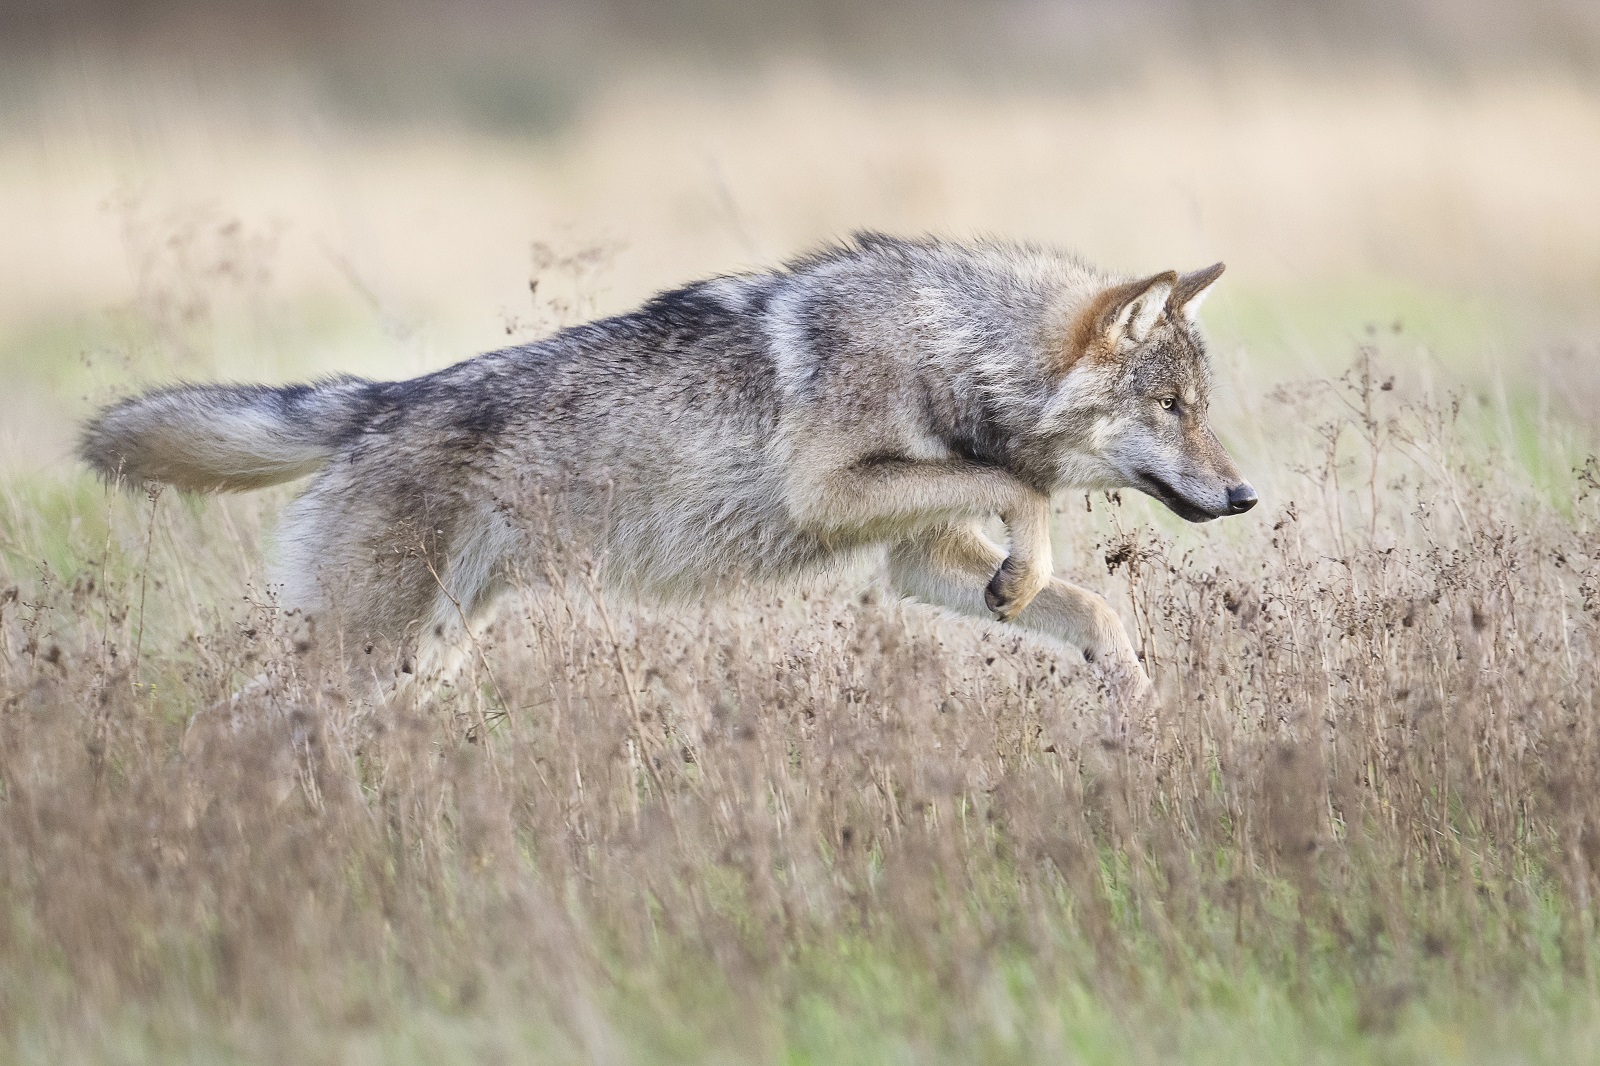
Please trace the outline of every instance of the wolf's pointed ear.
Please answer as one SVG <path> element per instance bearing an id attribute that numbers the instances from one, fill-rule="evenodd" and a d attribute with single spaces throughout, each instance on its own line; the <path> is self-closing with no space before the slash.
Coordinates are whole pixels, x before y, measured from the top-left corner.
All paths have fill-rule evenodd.
<path id="1" fill-rule="evenodd" d="M 1062 369 L 1067 369 L 1080 358 L 1093 352 L 1114 354 L 1123 340 L 1141 341 L 1160 317 L 1179 278 L 1176 272 L 1168 271 L 1142 279 L 1109 287 L 1094 296 L 1073 320 L 1062 356 Z"/>
<path id="2" fill-rule="evenodd" d="M 1112 347 L 1125 338 L 1138 342 L 1144 339 L 1159 318 L 1178 279 L 1176 273 L 1169 271 L 1110 290 L 1101 297 L 1114 294 L 1114 298 L 1120 302 L 1105 320 L 1104 337 Z"/>
<path id="3" fill-rule="evenodd" d="M 1199 309 L 1215 283 L 1226 269 L 1224 263 L 1218 262 L 1208 267 L 1179 276 L 1168 299 L 1166 310 L 1170 317 L 1176 318 L 1180 315 L 1192 324 L 1197 318 Z"/>

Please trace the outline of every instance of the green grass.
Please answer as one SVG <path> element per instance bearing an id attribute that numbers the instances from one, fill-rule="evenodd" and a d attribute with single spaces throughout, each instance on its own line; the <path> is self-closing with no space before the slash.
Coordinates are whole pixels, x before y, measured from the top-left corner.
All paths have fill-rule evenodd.
<path id="1" fill-rule="evenodd" d="M 621 969 L 601 999 L 604 1036 L 575 1034 L 572 1021 L 539 1017 L 544 1005 L 497 993 L 465 1006 L 454 989 L 420 1000 L 377 990 L 344 1006 L 317 1004 L 285 1032 L 245 1015 L 219 1025 L 212 1017 L 184 1017 L 181 1003 L 111 1018 L 62 1044 L 60 1030 L 22 1031 L 9 1044 L 18 1062 L 255 1062 L 289 1053 L 299 1061 L 414 1063 L 505 1061 L 574 1062 L 610 1058 L 655 1065 L 761 1059 L 799 1066 L 846 1066 L 889 1063 L 1029 1063 L 1064 1060 L 1092 1066 L 1147 1062 L 1364 1064 L 1586 1061 L 1598 1027 L 1592 984 L 1573 976 L 1509 974 L 1464 983 L 1460 960 L 1441 958 L 1416 967 L 1339 965 L 1333 958 L 1293 960 L 1258 943 L 1237 950 L 1252 962 L 1226 964 L 1204 950 L 1175 971 L 1170 955 L 1133 935 L 1126 945 L 1139 963 L 1125 973 L 1120 989 L 1101 982 L 1041 980 L 1026 952 L 999 961 L 969 988 L 942 988 L 939 975 L 878 938 L 856 935 L 805 947 L 781 964 L 783 994 L 776 1000 L 731 988 L 718 961 L 660 947 L 657 967 Z M 1557 946 L 1546 941 L 1528 947 L 1556 956 Z M 1063 927 L 1054 931 L 1066 945 L 1075 933 Z"/>

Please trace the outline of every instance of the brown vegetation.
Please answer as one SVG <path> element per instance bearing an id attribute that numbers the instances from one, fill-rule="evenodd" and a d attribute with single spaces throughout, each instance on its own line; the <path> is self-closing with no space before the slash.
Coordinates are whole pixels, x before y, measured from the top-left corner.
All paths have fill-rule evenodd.
<path id="1" fill-rule="evenodd" d="M 700 0 L 664 28 L 661 4 L 480 4 L 450 20 L 365 3 L 104 4 L 86 0 L 0 33 L 0 929 L 0 1060 L 30 1062 L 952 1061 L 1578 1061 L 1600 1045 L 1596 655 L 1600 650 L 1600 470 L 1593 459 L 1595 291 L 1600 265 L 1600 108 L 1592 83 L 1597 22 L 1584 0 L 1526 4 L 997 3 L 911 26 L 903 4 L 775 7 Z M 1074 655 L 1010 632 L 892 603 L 863 579 L 669 609 L 595 599 L 581 569 L 561 596 L 515 599 L 457 687 L 414 711 L 363 708 L 318 661 L 338 638 L 276 617 L 261 574 L 281 493 L 203 501 L 109 495 L 69 461 L 75 422 L 99 401 L 172 378 L 282 380 L 343 371 L 396 379 L 635 303 L 655 289 L 797 252 L 857 227 L 1048 240 L 1133 274 L 1229 262 L 1206 318 L 1221 381 L 1216 424 L 1264 500 L 1246 517 L 1193 530 L 1139 498 L 1066 500 L 1054 551 L 1062 573 L 1109 596 L 1136 632 L 1162 696 L 1144 715 L 1116 718 Z"/>
<path id="2" fill-rule="evenodd" d="M 516 601 L 460 687 L 417 711 L 361 710 L 265 607 L 213 615 L 191 582 L 251 550 L 228 525 L 249 508 L 115 501 L 92 562 L 69 575 L 10 567 L 0 612 L 0 1011 L 13 1053 L 88 1049 L 121 1025 L 148 1051 L 211 1038 L 245 1055 L 298 1061 L 425 1018 L 495 1020 L 491 1043 L 583 1058 L 694 1058 L 707 1047 L 764 1058 L 821 1051 L 805 1005 L 818 998 L 854 1025 L 960 1058 L 980 1051 L 1026 1058 L 1080 1046 L 1068 1004 L 1081 994 L 1130 1022 L 1148 1008 L 1236 1009 L 1257 988 L 1279 989 L 1296 1024 L 1385 1033 L 1415 1000 L 1469 1025 L 1474 1002 L 1592 1005 L 1600 815 L 1594 659 L 1600 648 L 1595 466 L 1579 472 L 1577 498 L 1543 499 L 1494 451 L 1462 443 L 1478 405 L 1373 375 L 1370 352 L 1345 380 L 1280 391 L 1266 413 L 1275 426 L 1317 425 L 1289 493 L 1232 525 L 1164 535 L 1140 523 L 1145 505 L 1087 500 L 1061 521 L 1062 559 L 1098 569 L 1134 619 L 1163 695 L 1147 716 L 1118 723 L 1081 668 L 1050 646 L 838 589 L 673 612 L 597 601 L 580 578 L 565 596 Z M 1162 1028 L 1127 1025 L 1116 1047 L 1159 1052 Z M 229 705 L 228 693 L 263 668 L 271 683 Z"/>

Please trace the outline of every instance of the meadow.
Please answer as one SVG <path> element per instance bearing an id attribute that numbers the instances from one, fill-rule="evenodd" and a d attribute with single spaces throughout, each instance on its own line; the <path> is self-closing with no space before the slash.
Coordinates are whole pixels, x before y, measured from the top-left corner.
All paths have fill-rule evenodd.
<path id="1" fill-rule="evenodd" d="M 34 84 L 0 138 L 0 383 L 8 394 L 0 466 L 0 1058 L 21 1063 L 117 1062 L 1576 1062 L 1600 1043 L 1600 699 L 1600 474 L 1593 420 L 1600 251 L 1600 99 L 1564 79 L 1523 74 L 1448 86 L 1380 70 L 1334 83 L 1271 67 L 1184 72 L 1096 93 L 903 91 L 797 63 L 724 84 L 663 70 L 613 85 L 553 133 L 353 121 L 285 82 L 214 94 L 156 68 Z M 285 380 L 339 371 L 398 378 L 614 310 L 686 278 L 771 261 L 858 226 L 1065 242 L 1117 270 L 1231 264 L 1206 314 L 1220 386 L 1214 422 L 1264 499 L 1249 515 L 1196 529 L 1128 493 L 1059 500 L 1057 568 L 1112 599 L 1146 658 L 1160 697 L 1131 719 L 1116 715 L 1075 653 L 892 600 L 872 572 L 671 609 L 600 596 L 581 572 L 557 594 L 514 596 L 457 685 L 415 709 L 368 707 L 275 607 L 267 574 L 273 516 L 290 491 L 207 500 L 109 493 L 69 458 L 76 418 L 139 384 L 175 378 Z"/>

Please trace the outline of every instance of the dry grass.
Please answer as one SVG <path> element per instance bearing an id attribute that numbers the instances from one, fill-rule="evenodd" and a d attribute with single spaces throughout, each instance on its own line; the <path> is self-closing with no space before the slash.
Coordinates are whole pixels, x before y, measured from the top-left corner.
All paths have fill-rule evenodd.
<path id="1" fill-rule="evenodd" d="M 38 133 L 0 144 L 6 476 L 0 483 L 0 1058 L 25 1062 L 878 1061 L 1573 1061 L 1600 1038 L 1595 654 L 1600 653 L 1600 497 L 1591 428 L 1563 413 L 1597 394 L 1580 345 L 1564 360 L 1540 339 L 1591 335 L 1600 107 L 1569 83 L 1523 78 L 1452 91 L 1405 82 L 1179 77 L 1100 97 L 895 94 L 790 68 L 739 90 L 648 80 L 617 86 L 559 138 L 536 143 L 435 130 L 330 130 L 295 97 L 271 106 L 145 93 L 130 118 L 84 82 L 38 113 Z M 1068 241 L 1126 268 L 1230 259 L 1229 288 L 1208 309 L 1225 386 L 1217 422 L 1267 501 L 1247 518 L 1190 530 L 1138 500 L 1073 499 L 1057 525 L 1061 567 L 1114 599 L 1143 646 L 1163 696 L 1139 721 L 1116 722 L 1075 657 L 1009 632 L 887 602 L 864 580 L 671 610 L 597 600 L 581 578 L 558 596 L 515 600 L 461 686 L 414 713 L 361 711 L 318 657 L 273 615 L 259 560 L 280 495 L 208 501 L 109 497 L 64 458 L 71 419 L 93 399 L 149 376 L 297 376 L 343 368 L 396 377 L 631 301 L 651 288 L 795 248 L 855 225 L 1000 232 Z M 1346 365 L 1368 314 L 1383 322 L 1342 379 L 1307 377 L 1306 365 Z M 228 711 L 227 696 L 263 670 L 272 682 Z M 1496 373 L 1463 364 L 1487 350 Z"/>
<path id="2" fill-rule="evenodd" d="M 1258 519 L 1200 534 L 1147 528 L 1145 506 L 1099 501 L 1062 521 L 1063 558 L 1099 568 L 1137 626 L 1163 695 L 1158 708 L 1119 728 L 1083 672 L 1050 647 L 840 590 L 667 613 L 594 600 L 579 581 L 565 596 L 518 600 L 485 649 L 492 668 L 415 714 L 359 713 L 310 647 L 282 640 L 268 608 L 213 611 L 203 588 L 247 548 L 250 506 L 110 500 L 107 525 L 89 495 L 75 503 L 77 572 L 11 570 L 0 631 L 0 892 L 6 901 L 0 1005 L 11 1058 L 166 1058 L 180 1051 L 296 1062 L 368 1054 L 472 1057 L 490 1048 L 562 1059 L 844 1061 L 899 1055 L 955 1061 L 1256 1054 L 1334 1059 L 1389 1050 L 1561 1056 L 1594 1032 L 1600 763 L 1593 661 L 1600 648 L 1595 466 L 1574 479 L 1578 498 L 1541 499 L 1501 457 L 1461 441 L 1462 403 L 1366 373 L 1368 355 L 1345 380 L 1284 392 L 1264 406 L 1273 427 L 1317 425 L 1282 462 L 1297 473 Z M 209 706 L 262 667 L 273 682 L 229 711 Z M 12 495 L 5 528 L 23 534 L 27 504 Z"/>

